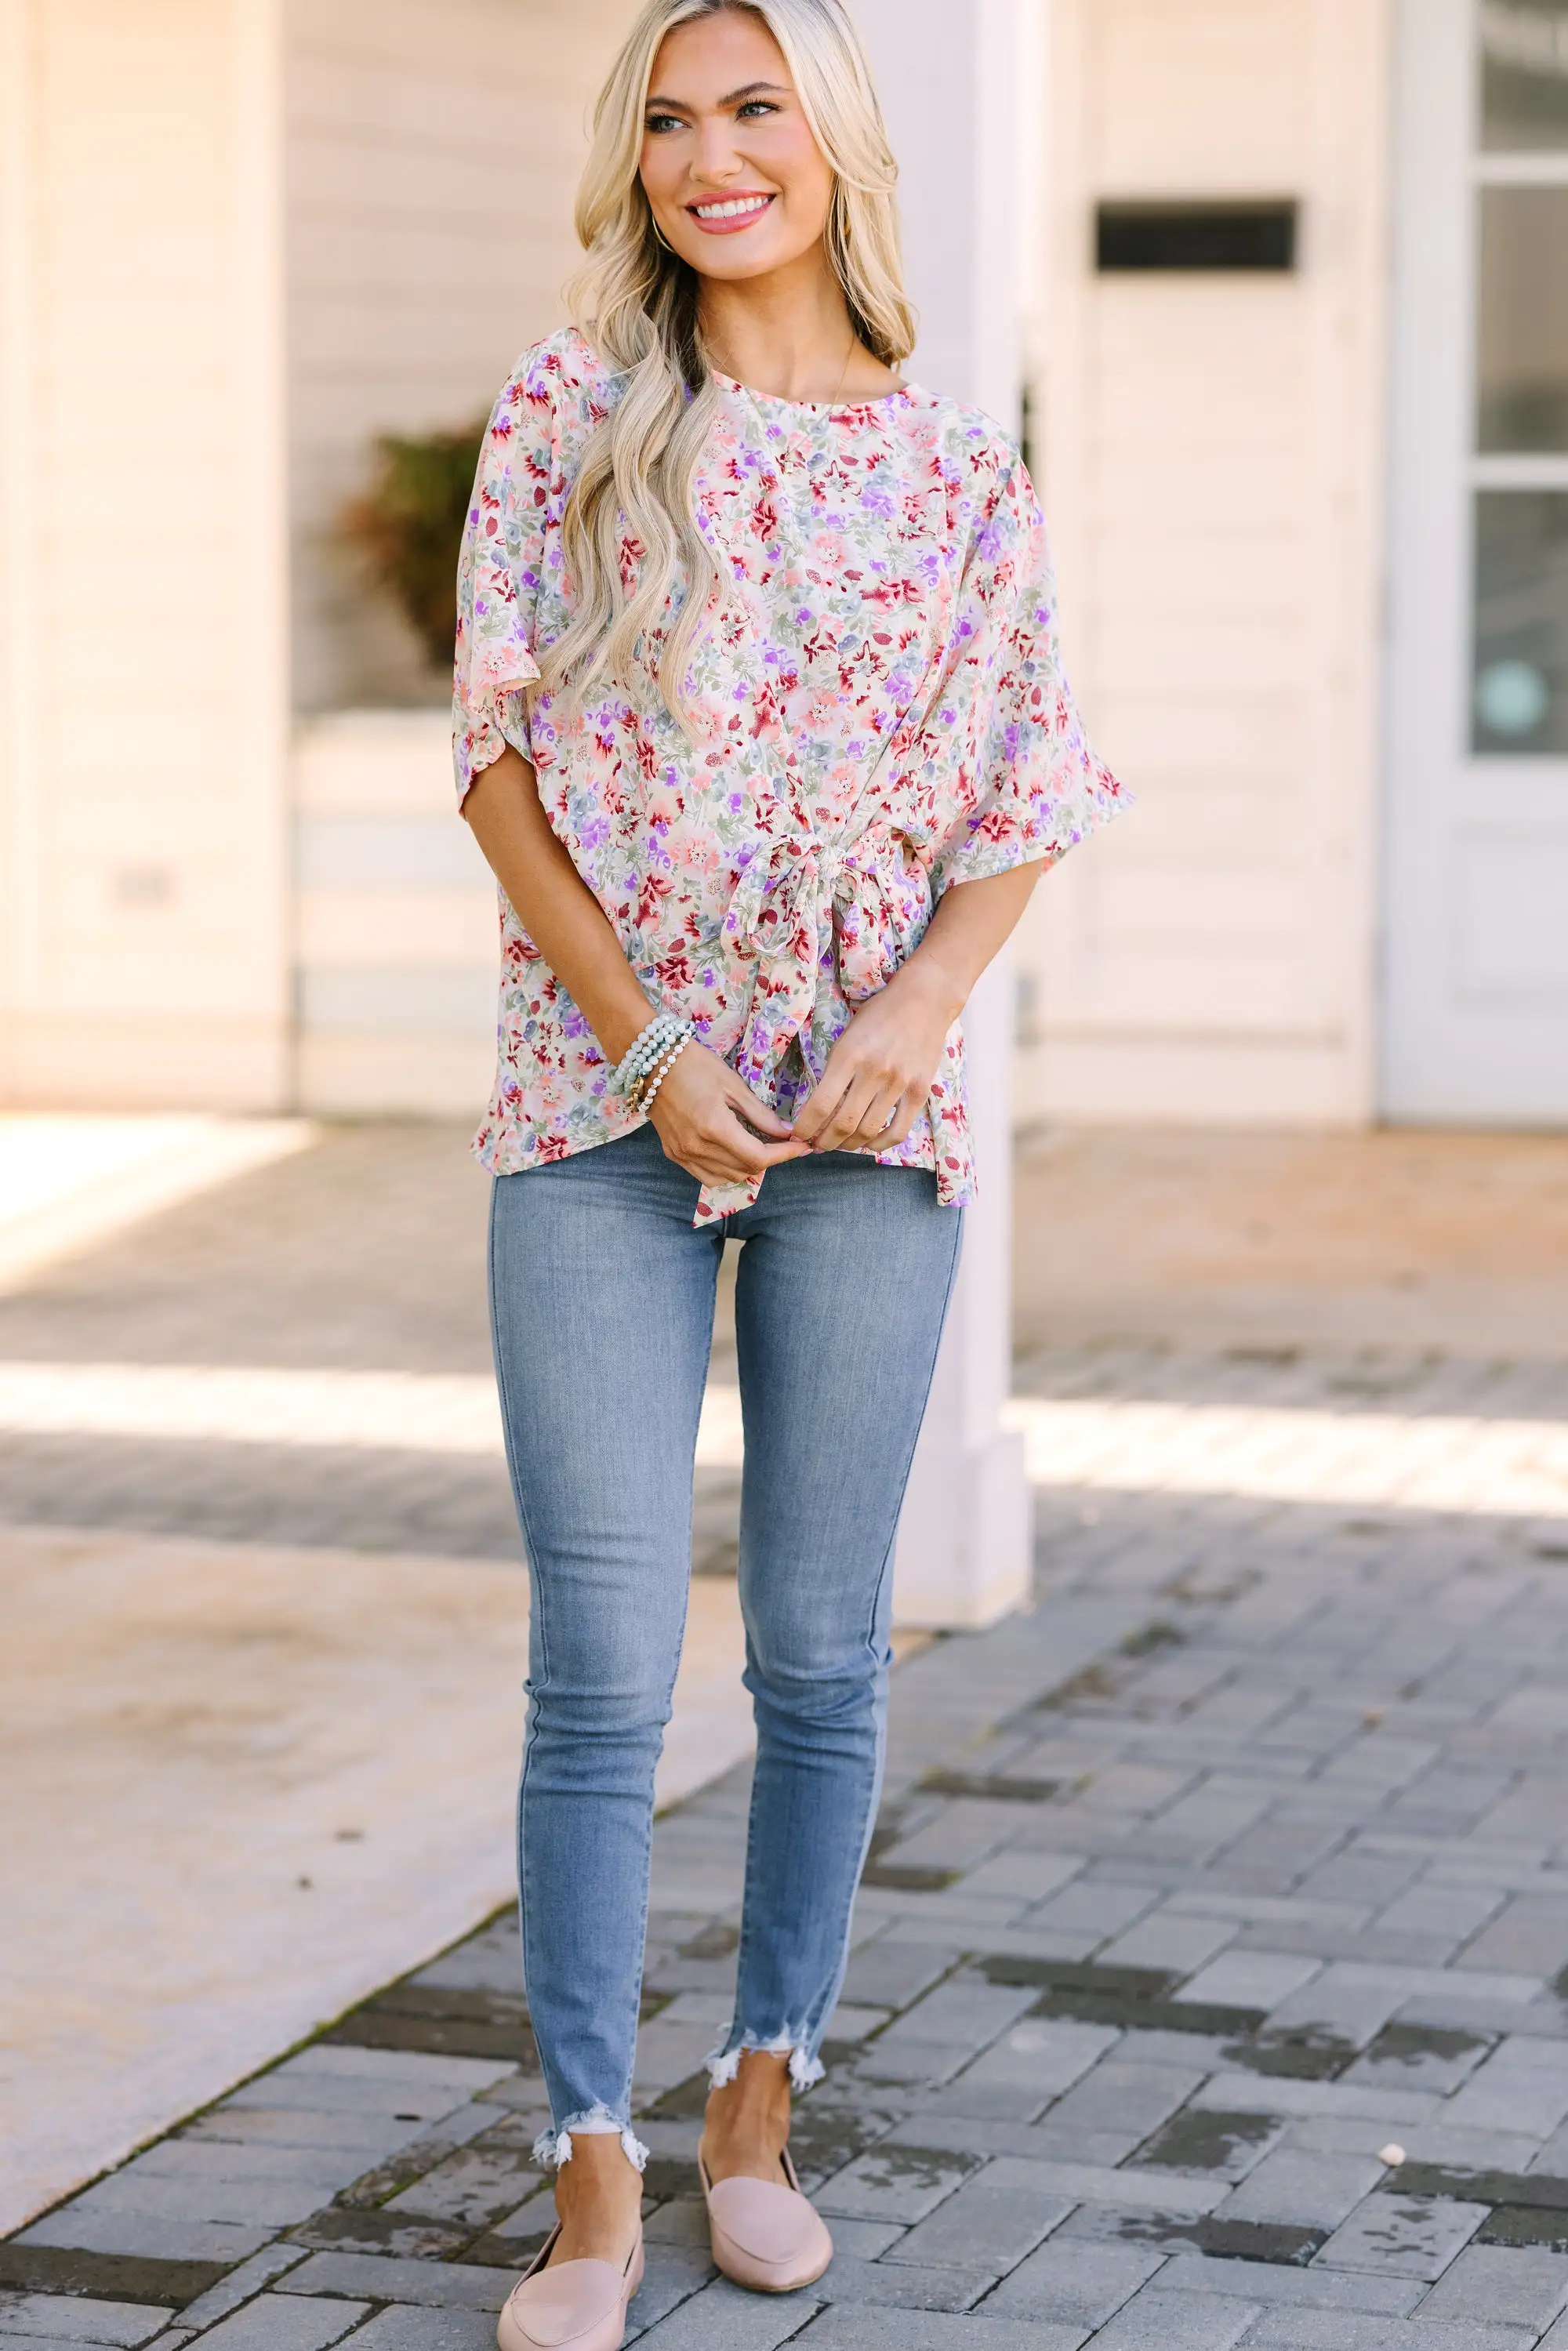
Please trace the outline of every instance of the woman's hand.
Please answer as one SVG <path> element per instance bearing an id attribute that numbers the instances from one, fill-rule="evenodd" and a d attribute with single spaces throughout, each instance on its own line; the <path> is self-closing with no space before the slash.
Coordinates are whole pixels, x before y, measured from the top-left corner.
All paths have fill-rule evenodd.
<path id="1" fill-rule="evenodd" d="M 961 1008 L 945 977 L 915 958 L 860 1008 L 832 1048 L 819 1084 L 796 1114 L 794 1135 L 815 1151 L 846 1150 L 884 1152 L 901 1144 L 925 1106 L 948 1032 Z"/>
<path id="2" fill-rule="evenodd" d="M 648 1114 L 667 1157 L 706 1184 L 729 1184 L 754 1181 L 774 1166 L 806 1155 L 807 1146 L 797 1140 L 790 1127 L 765 1104 L 720 1058 L 693 1038 L 669 1068 Z"/>

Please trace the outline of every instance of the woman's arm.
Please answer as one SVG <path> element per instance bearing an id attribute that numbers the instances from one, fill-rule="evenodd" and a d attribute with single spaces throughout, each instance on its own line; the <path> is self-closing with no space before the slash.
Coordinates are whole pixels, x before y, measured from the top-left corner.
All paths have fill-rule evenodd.
<path id="1" fill-rule="evenodd" d="M 883 990 L 863 1003 L 831 1050 L 820 1082 L 796 1115 L 794 1133 L 814 1149 L 889 1150 L 904 1140 L 925 1108 L 946 1038 L 978 979 L 1012 934 L 1047 863 L 1039 861 L 992 877 L 955 884 L 940 899 L 920 946 Z"/>
<path id="2" fill-rule="evenodd" d="M 610 1064 L 619 1062 L 654 1012 L 605 914 L 544 815 L 532 768 L 510 747 L 473 781 L 462 809 L 485 857 L 532 941 L 588 1020 Z M 788 1125 L 753 1094 L 722 1060 L 693 1039 L 668 1071 L 649 1116 L 669 1157 L 706 1184 L 747 1181 L 804 1151 Z"/>

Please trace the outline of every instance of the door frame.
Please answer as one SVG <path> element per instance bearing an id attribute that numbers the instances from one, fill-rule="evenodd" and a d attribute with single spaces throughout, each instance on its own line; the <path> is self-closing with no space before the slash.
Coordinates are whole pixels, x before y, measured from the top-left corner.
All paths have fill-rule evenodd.
<path id="1" fill-rule="evenodd" d="M 1492 836 L 1568 847 L 1568 761 L 1549 758 L 1478 758 L 1469 751 L 1475 489 L 1519 479 L 1520 459 L 1479 459 L 1475 452 L 1476 172 L 1479 109 L 1474 0 L 1398 0 L 1396 68 L 1388 616 L 1385 699 L 1380 1110 L 1392 1122 L 1555 1127 L 1568 1123 L 1568 1002 L 1526 989 L 1467 1000 L 1458 968 L 1464 798 L 1478 786 L 1508 798 L 1487 829 Z M 1558 462 L 1526 461 L 1531 482 Z"/>

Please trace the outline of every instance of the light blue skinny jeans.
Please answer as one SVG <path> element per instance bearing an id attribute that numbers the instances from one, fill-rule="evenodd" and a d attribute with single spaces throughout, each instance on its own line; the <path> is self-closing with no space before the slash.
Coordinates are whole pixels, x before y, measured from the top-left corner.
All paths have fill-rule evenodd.
<path id="1" fill-rule="evenodd" d="M 570 2157 L 571 2132 L 615 2131 L 640 2164 L 629 2112 L 647 1913 L 654 1774 L 678 1664 L 689 1581 L 695 1446 L 708 1362 L 722 1238 L 740 1239 L 736 1321 L 746 1437 L 738 1586 L 758 1738 L 734 2021 L 710 2062 L 716 2082 L 731 2076 L 743 2049 L 788 2050 L 797 2086 L 820 2076 L 819 2046 L 842 1978 L 853 1897 L 875 1813 L 883 1762 L 893 1542 L 958 1254 L 962 1211 L 937 1205 L 935 1176 L 832 1153 L 771 1170 L 754 1206 L 715 1227 L 693 1228 L 697 1187 L 648 1128 L 494 1184 L 490 1251 L 493 1332 L 510 1467 L 531 1575 L 529 1712 L 518 1798 L 519 1887 L 526 1989 L 555 2125 L 537 2150 L 545 2163 Z"/>

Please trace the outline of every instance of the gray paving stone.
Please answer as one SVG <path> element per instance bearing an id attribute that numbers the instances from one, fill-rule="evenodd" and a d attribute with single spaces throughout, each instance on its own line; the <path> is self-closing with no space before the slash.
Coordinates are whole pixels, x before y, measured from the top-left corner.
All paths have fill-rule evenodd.
<path id="1" fill-rule="evenodd" d="M 273 2230 L 303 2220 L 332 2199 L 333 2189 L 313 2177 L 284 2177 L 252 2174 L 237 2179 L 185 2171 L 168 2176 L 139 2164 L 114 2174 L 88 2189 L 65 2209 L 80 2215 L 135 2215 L 184 2221 L 229 2221 Z"/>
<path id="2" fill-rule="evenodd" d="M 1535 2168 L 1559 2176 L 1564 2166 L 1547 2161 L 1538 2143 L 1510 2133 L 1454 2130 L 1440 2125 L 1407 2132 L 1403 2141 L 1411 2158 L 1451 2166 L 1524 2171 Z"/>
<path id="3" fill-rule="evenodd" d="M 665 2025 L 674 2023 L 706 2028 L 711 2032 L 727 2027 L 733 2012 L 733 1986 L 730 1982 L 724 1990 L 702 1991 L 687 1990 L 679 1994 L 659 2011 L 657 2022 Z"/>
<path id="4" fill-rule="evenodd" d="M 368 2312 L 368 2304 L 332 2299 L 313 2300 L 266 2292 L 211 2328 L 203 2338 L 217 2351 L 321 2351 L 342 2336 Z"/>
<path id="5" fill-rule="evenodd" d="M 1028 1851 L 1010 1846 L 997 1853 L 966 1874 L 962 1884 L 973 1893 L 1016 1897 L 1020 1904 L 1039 1904 L 1076 1877 L 1084 1866 L 1083 1856 L 1050 1851 Z"/>
<path id="6" fill-rule="evenodd" d="M 1509 1902 L 1495 1921 L 1475 1937 L 1457 1962 L 1462 1968 L 1500 1969 L 1552 1977 L 1568 1959 L 1568 1903 L 1520 1896 Z"/>
<path id="7" fill-rule="evenodd" d="M 666 2243 L 702 2247 L 709 2241 L 706 2209 L 700 2198 L 687 2198 L 662 2204 L 643 2218 L 644 2244 Z M 889 2242 L 901 2232 L 894 2227 L 883 2231 Z M 875 2224 L 863 2224 L 873 2231 Z M 840 2228 L 854 2224 L 839 2223 Z"/>
<path id="8" fill-rule="evenodd" d="M 1194 1770 L 1160 1768 L 1140 1761 L 1118 1760 L 1093 1772 L 1087 1787 L 1082 1792 L 1076 1809 L 1146 1818 L 1162 1810 L 1198 1783 L 1198 1775 Z"/>
<path id="9" fill-rule="evenodd" d="M 380 2310 L 354 2334 L 355 2351 L 494 2351 L 496 2333 L 494 2321 L 486 2312 L 453 2307 L 438 2309 L 393 2304 Z"/>
<path id="10" fill-rule="evenodd" d="M 1032 2152 L 1033 2134 L 1020 2132 L 1007 2151 L 1023 2155 L 1036 2175 L 1040 2193 L 1075 2202 L 1103 2204 L 1129 2210 L 1149 2210 L 1196 2215 L 1212 2210 L 1228 2194 L 1228 2185 L 1145 2167 L 1120 2168 L 1037 2158 Z M 957 2120 L 925 2115 L 890 2134 L 881 2151 L 895 2157 L 906 2134 L 917 2128 L 934 2135 L 934 2126 L 951 2130 Z M 972 2143 L 977 2155 L 992 2155 L 1002 2134 L 999 2128 L 971 2125 Z"/>
<path id="11" fill-rule="evenodd" d="M 984 2311 L 963 2315 L 861 2306 L 831 2305 L 798 2337 L 808 2351 L 1078 2351 L 1084 2339 L 1082 2329 L 989 2317 Z"/>
<path id="12" fill-rule="evenodd" d="M 1186 2101 L 1206 2077 L 1201 2071 L 1125 2062 L 1119 2056 L 1107 2056 L 1049 2108 L 1045 2120 L 1054 2129 L 1125 2133 L 1134 2147 L 1155 2131 Z"/>
<path id="13" fill-rule="evenodd" d="M 319 2252 L 279 2282 L 278 2293 L 292 2294 L 353 2297 L 429 2306 L 459 2306 L 498 2313 L 516 2282 L 515 2270 L 474 2264 L 431 2262 L 410 2257 Z"/>
<path id="14" fill-rule="evenodd" d="M 265 2247 L 235 2268 L 209 2290 L 184 2306 L 180 2314 L 183 2324 L 197 2329 L 208 2326 L 235 2309 L 292 2267 L 298 2266 L 308 2255 L 305 2248 L 281 2241 Z"/>
<path id="15" fill-rule="evenodd" d="M 1319 2154 L 1282 2147 L 1267 2156 L 1219 2208 L 1220 2218 L 1288 2223 L 1306 2227 L 1336 2228 L 1385 2175 L 1385 2168 L 1374 2159 Z"/>
<path id="16" fill-rule="evenodd" d="M 659 2017 L 643 2025 L 638 2036 L 632 2093 L 637 2099 L 651 2099 L 698 2072 L 715 2044 L 716 2033 L 712 2024 L 673 2024 Z"/>
<path id="17" fill-rule="evenodd" d="M 908 1940 L 885 1933 L 855 1950 L 850 1959 L 841 1997 L 852 2002 L 902 2009 L 909 2005 L 949 1970 L 960 1956 L 957 1948 L 944 1949 L 939 1944 Z"/>
<path id="18" fill-rule="evenodd" d="M 518 2150 L 464 2147 L 441 2161 L 407 2188 L 387 2200 L 382 2209 L 390 2212 L 417 2214 L 482 2229 L 517 2207 L 539 2183 L 544 2175 Z"/>
<path id="19" fill-rule="evenodd" d="M 1423 2319 L 1479 2319 L 1544 2329 L 1568 2303 L 1568 2259 L 1542 2249 L 1470 2244 L 1462 2252 L 1419 2306 Z"/>
<path id="20" fill-rule="evenodd" d="M 833 2178 L 814 2198 L 824 2215 L 915 2224 L 925 2219 L 977 2168 L 977 2158 L 955 2151 L 904 2145 L 879 2147 L 862 2155 Z"/>
<path id="21" fill-rule="evenodd" d="M 1387 2029 L 1356 2061 L 1343 2078 L 1364 2085 L 1428 2090 L 1446 2096 L 1460 2086 L 1490 2053 L 1488 2043 L 1481 2035 L 1452 2033 L 1436 2046 L 1437 2035 L 1395 2025 Z"/>
<path id="22" fill-rule="evenodd" d="M 963 2312 L 978 2301 L 994 2282 L 995 2272 L 966 2267 L 926 2267 L 884 2260 L 862 2261 L 846 2252 L 838 2252 L 825 2275 L 810 2290 L 813 2295 L 833 2303 L 866 2304 L 898 2308 Z"/>
<path id="23" fill-rule="evenodd" d="M 7 2351 L 92 2351 L 84 2339 L 68 2335 L 6 2333 L 4 2337 Z"/>
<path id="24" fill-rule="evenodd" d="M 1034 1990 L 964 1982 L 942 1984 L 907 2009 L 879 2040 L 878 2055 L 915 2045 L 936 2045 L 976 2053 L 1018 2021 L 1035 2001 Z"/>
<path id="25" fill-rule="evenodd" d="M 343 2077 L 323 2074 L 296 2074 L 281 2069 L 245 2086 L 225 2102 L 226 2111 L 243 2113 L 246 2108 L 294 2108 L 311 2114 L 395 2117 L 424 2125 L 444 2117 L 467 2103 L 469 2092 L 447 2084 L 423 2084 L 414 2078 Z"/>
<path id="26" fill-rule="evenodd" d="M 1093 2339 L 1094 2351 L 1232 2351 L 1260 2314 L 1260 2305 L 1228 2297 L 1161 2292 L 1157 2280 L 1134 2296 Z"/>
<path id="27" fill-rule="evenodd" d="M 1160 2290 L 1228 2294 L 1262 2304 L 1401 2316 L 1415 2309 L 1427 2289 L 1421 2283 L 1396 2277 L 1324 2269 L 1316 2262 L 1303 2269 L 1249 2260 L 1224 2259 L 1181 2252 L 1174 2255 L 1160 2276 Z"/>
<path id="28" fill-rule="evenodd" d="M 1057 2129 L 1047 2121 L 1029 2128 L 1025 2144 L 997 2150 L 1021 2154 L 1029 2160 L 1085 2165 L 1097 2168 L 1113 2168 L 1125 2163 L 1138 2150 L 1138 2135 L 1130 2131 L 1100 2131 L 1066 2128 Z"/>
<path id="29" fill-rule="evenodd" d="M 1398 2142 L 1411 2159 L 1458 2167 L 1523 2170 L 1537 2144 L 1500 2134 L 1466 2133 L 1400 2126 Z M 1286 2127 L 1283 2144 L 1317 2153 L 1375 2157 L 1389 2143 L 1386 2123 L 1378 2117 L 1316 2116 L 1291 2121 Z"/>
<path id="30" fill-rule="evenodd" d="M 716 2275 L 706 2241 L 700 2247 L 651 2243 L 647 2246 L 643 2282 L 629 2310 L 628 2340 L 639 2337 L 710 2283 Z"/>
<path id="31" fill-rule="evenodd" d="M 1534 2338 L 1529 2330 L 1479 2321 L 1452 2322 L 1424 2320 L 1419 2313 L 1406 2320 L 1381 2319 L 1348 2313 L 1274 2310 L 1267 2314 L 1248 2339 L 1248 2351 L 1529 2351 Z"/>
<path id="32" fill-rule="evenodd" d="M 1071 2201 L 1043 2192 L 1038 2165 L 1002 2155 L 985 2165 L 886 2252 L 883 2265 L 907 2261 L 927 2266 L 979 2270 L 997 2277 L 1019 2262 L 1072 2210 Z"/>
<path id="33" fill-rule="evenodd" d="M 1139 2149 L 1136 2168 L 1147 2167 L 1217 2181 L 1239 2182 L 1256 2168 L 1276 2144 L 1301 2144 L 1293 2129 L 1280 2116 L 1200 2109 L 1188 2105 Z M 1359 2142 L 1347 2150 L 1336 2146 L 1313 2151 L 1367 2153 L 1372 2151 Z"/>
<path id="34" fill-rule="evenodd" d="M 1231 1923 L 1173 1911 L 1163 1906 L 1110 1943 L 1099 1956 L 1103 1964 L 1166 1970 L 1182 1976 L 1205 1966 L 1235 1939 L 1236 1928 Z"/>
<path id="35" fill-rule="evenodd" d="M 1480 2204 L 1403 2194 L 1393 2190 L 1367 2199 L 1328 2240 L 1316 2258 L 1325 2266 L 1374 2271 L 1431 2281 L 1439 2277 L 1486 2219 L 1488 2208 Z"/>
<path id="36" fill-rule="evenodd" d="M 904 2085 L 912 2092 L 946 2085 L 964 2068 L 973 2053 L 974 2043 L 946 2043 L 926 2040 L 919 2036 L 894 2042 L 883 2032 L 858 2053 L 857 2074 L 863 2082 L 880 2085 Z"/>
<path id="37" fill-rule="evenodd" d="M 173 2315 L 172 2309 L 75 2295 L 68 2297 L 40 2294 L 0 2294 L 0 2334 L 59 2338 L 120 2346 L 120 2351 L 131 2351 L 157 2335 Z"/>
<path id="38" fill-rule="evenodd" d="M 24 2230 L 15 2241 L 25 2246 L 55 2247 L 154 2260 L 238 2262 L 265 2244 L 275 2231 L 267 2228 L 94 2210 L 82 2211 L 68 2204 Z"/>
<path id="39" fill-rule="evenodd" d="M 455 2088 L 472 2096 L 517 2073 L 517 2064 L 508 2061 L 408 2050 L 392 2050 L 317 2043 L 272 2070 L 271 2081 L 325 2078 Z"/>
<path id="40" fill-rule="evenodd" d="M 1334 1961 L 1277 2007 L 1270 2021 L 1278 2027 L 1313 2026 L 1330 2030 L 1360 2047 L 1370 2042 L 1401 2006 L 1427 1987 L 1419 1971 Z"/>
<path id="41" fill-rule="evenodd" d="M 361 2169 L 421 2137 L 426 2127 L 424 2118 L 412 2115 L 405 2123 L 392 2115 L 256 2104 L 240 2107 L 230 2103 L 213 2110 L 185 2128 L 177 2145 L 210 2142 L 239 2147 L 267 2147 L 352 2152 L 361 2157 Z"/>
<path id="42" fill-rule="evenodd" d="M 1082 2023 L 1071 2020 L 1030 2018 L 1016 2025 L 944 2087 L 940 2101 L 948 2110 L 974 2115 L 1030 2119 L 1044 2111 L 1050 2101 L 1071 2088 L 1122 2037 L 1116 2028 Z"/>
<path id="43" fill-rule="evenodd" d="M 1568 2045 L 1520 2036 L 1504 2041 L 1447 2105 L 1444 2120 L 1457 2126 L 1504 2129 L 1547 2137 L 1568 2115 Z"/>
<path id="44" fill-rule="evenodd" d="M 834 2220 L 831 2231 L 836 2251 L 861 2262 L 870 2262 L 878 2260 L 904 2231 L 898 2224 L 852 2219 L 841 2216 Z"/>
<path id="45" fill-rule="evenodd" d="M 1207 1787 L 1183 1798 L 1124 1843 L 1128 1853 L 1188 1855 L 1195 1858 L 1216 1853 L 1232 1843 L 1255 1823 L 1270 1801 L 1270 1793 L 1252 1791 L 1218 1792 Z"/>
<path id="46" fill-rule="evenodd" d="M 360 2148 L 297 2147 L 266 2142 L 227 2142 L 204 2138 L 182 2137 L 159 2141 L 113 2176 L 120 2179 L 149 2179 L 191 2182 L 244 2182 L 268 2180 L 315 2186 L 329 2195 L 353 2179 L 366 2167 Z"/>
<path id="47" fill-rule="evenodd" d="M 1198 2002 L 1270 2011 L 1312 1980 L 1322 1964 L 1310 1957 L 1228 1950 L 1200 1970 L 1176 1995 L 1177 2001 Z M 1174 1913 L 1181 1897 L 1174 1897 L 1170 1908 Z"/>
<path id="48" fill-rule="evenodd" d="M 1121 1885 L 1081 1876 L 1031 1912 L 1031 1921 L 1042 1928 L 1090 1936 L 1096 1944 L 1125 1928 L 1158 1903 L 1161 1888 L 1148 1884 Z"/>
<path id="49" fill-rule="evenodd" d="M 819 2304 L 813 2295 L 766 2296 L 746 2293 L 721 2278 L 685 2302 L 638 2339 L 652 2351 L 770 2351 L 800 2331 Z"/>
<path id="50" fill-rule="evenodd" d="M 1406 1889 L 1378 1915 L 1377 1924 L 1381 1928 L 1435 1935 L 1450 1939 L 1455 1945 L 1477 1934 L 1500 1907 L 1501 1896 L 1492 1888 L 1437 1884 L 1424 1880 Z"/>
<path id="51" fill-rule="evenodd" d="M 1052 2239 L 1044 2243 L 998 2284 L 986 2301 L 986 2313 L 1091 2330 L 1103 2325 L 1166 2263 L 1163 2252 L 1149 2247 L 1100 2243 L 1092 2241 Z"/>
<path id="52" fill-rule="evenodd" d="M 1448 2111 L 1437 2097 L 1415 2091 L 1397 2091 L 1338 2080 L 1318 2081 L 1237 2071 L 1213 2075 L 1195 2095 L 1193 2105 L 1231 2111 L 1271 2113 L 1293 2117 L 1331 2116 L 1363 2118 L 1392 2126 L 1428 2125 Z"/>
<path id="53" fill-rule="evenodd" d="M 883 1859 L 898 1865 L 967 1870 L 1005 1843 L 1019 1826 L 1017 1804 L 1009 1801 L 990 1801 L 959 1797 L 944 1802 L 931 1822 L 885 1851 Z"/>

